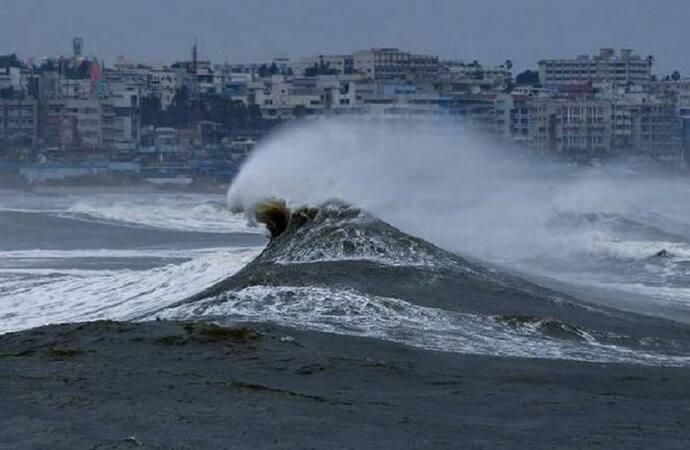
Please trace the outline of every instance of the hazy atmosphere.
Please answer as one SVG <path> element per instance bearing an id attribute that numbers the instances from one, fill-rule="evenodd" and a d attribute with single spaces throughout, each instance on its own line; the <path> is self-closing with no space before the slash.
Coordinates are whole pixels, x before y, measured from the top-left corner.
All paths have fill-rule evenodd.
<path id="1" fill-rule="evenodd" d="M 312 54 L 341 53 L 368 47 L 403 47 L 415 52 L 436 53 L 443 57 L 498 63 L 513 58 L 518 69 L 533 67 L 539 59 L 591 53 L 601 47 L 634 48 L 644 55 L 656 54 L 658 72 L 669 73 L 674 70 L 690 74 L 690 63 L 685 59 L 690 32 L 690 11 L 685 0 L 583 0 L 572 2 L 545 0 L 376 0 L 355 0 L 344 2 L 336 0 L 264 0 L 252 1 L 222 0 L 123 0 L 116 2 L 88 0 L 3 0 L 0 4 L 0 39 L 3 51 L 38 57 L 70 52 L 70 39 L 77 34 L 86 40 L 86 54 L 96 54 L 110 62 L 119 54 L 155 63 L 186 58 L 194 39 L 198 40 L 202 57 L 216 61 L 249 62 L 268 60 L 276 56 L 299 57 Z"/>
<path id="2" fill-rule="evenodd" d="M 690 51 L 690 0 L 481 0 L 349 0 L 119 0 L 0 0 L 0 449 L 454 449 L 687 448 L 690 441 Z"/>

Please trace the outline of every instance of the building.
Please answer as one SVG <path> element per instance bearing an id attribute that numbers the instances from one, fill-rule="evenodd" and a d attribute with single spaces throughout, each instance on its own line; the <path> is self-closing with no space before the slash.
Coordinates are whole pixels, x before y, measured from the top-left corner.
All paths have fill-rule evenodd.
<path id="1" fill-rule="evenodd" d="M 353 65 L 355 71 L 369 78 L 377 80 L 400 80 L 411 79 L 420 80 L 432 78 L 437 74 L 440 66 L 438 56 L 412 54 L 395 48 L 371 48 L 373 49 L 356 51 L 353 55 Z"/>
<path id="2" fill-rule="evenodd" d="M 183 77 L 178 69 L 174 69 L 164 66 L 151 67 L 148 87 L 151 94 L 160 100 L 162 109 L 165 110 L 174 102 L 177 91 L 181 88 Z"/>
<path id="3" fill-rule="evenodd" d="M 6 90 L 10 89 L 16 92 L 19 91 L 23 91 L 26 87 L 26 77 L 22 75 L 22 70 L 17 67 L 0 67 L 0 91 Z"/>
<path id="4" fill-rule="evenodd" d="M 109 69 L 104 71 L 104 77 L 107 82 L 115 82 L 124 83 L 138 88 L 144 93 L 148 88 L 151 75 L 151 67 L 145 64 L 119 56 L 113 67 L 115 69 Z"/>
<path id="5" fill-rule="evenodd" d="M 100 151 L 113 149 L 115 141 L 115 110 L 112 103 L 95 98 L 89 99 L 74 99 L 52 100 L 45 104 L 43 112 L 42 141 L 49 146 L 57 146 L 63 148 L 67 151 Z"/>
<path id="6" fill-rule="evenodd" d="M 594 56 L 582 55 L 574 59 L 555 59 L 543 60 L 538 62 L 540 80 L 543 85 L 576 84 L 607 81 L 617 86 L 636 85 L 647 85 L 651 80 L 651 69 L 653 62 L 653 57 L 642 58 L 629 49 L 621 50 L 618 55 L 613 49 L 601 49 L 599 54 Z"/>
<path id="7" fill-rule="evenodd" d="M 39 123 L 38 119 L 39 107 L 37 100 L 0 100 L 0 139 L 5 144 L 21 146 L 35 146 L 38 138 Z"/>
<path id="8" fill-rule="evenodd" d="M 138 88 L 122 83 L 116 83 L 109 86 L 110 90 L 108 100 L 112 106 L 114 115 L 113 126 L 113 148 L 120 153 L 132 153 L 137 150 L 139 141 L 139 132 L 141 124 L 140 117 L 140 108 L 141 94 Z"/>
<path id="9" fill-rule="evenodd" d="M 615 100 L 612 104 L 613 133 L 612 140 L 612 145 L 615 151 L 623 155 L 638 157 L 664 163 L 680 163 L 681 155 L 682 117 L 678 113 L 676 103 L 670 99 L 643 94 L 639 95 L 626 95 Z"/>
<path id="10" fill-rule="evenodd" d="M 60 78 L 58 84 L 59 88 L 58 93 L 58 98 L 67 99 L 88 99 L 92 97 L 94 93 L 93 88 L 93 83 L 88 79 L 76 79 Z"/>
<path id="11" fill-rule="evenodd" d="M 606 156 L 611 149 L 612 111 L 611 101 L 583 98 L 537 98 L 532 101 L 530 107 L 529 130 L 528 139 L 533 148 L 542 153 L 553 153 L 573 159 L 588 159 L 594 157 Z"/>
<path id="12" fill-rule="evenodd" d="M 324 99 L 323 92 L 317 85 L 314 79 L 288 79 L 283 75 L 275 75 L 270 78 L 263 79 L 250 83 L 247 87 L 247 104 L 259 106 L 265 119 L 290 119 L 300 115 L 312 114 L 316 110 L 321 110 L 324 106 Z"/>

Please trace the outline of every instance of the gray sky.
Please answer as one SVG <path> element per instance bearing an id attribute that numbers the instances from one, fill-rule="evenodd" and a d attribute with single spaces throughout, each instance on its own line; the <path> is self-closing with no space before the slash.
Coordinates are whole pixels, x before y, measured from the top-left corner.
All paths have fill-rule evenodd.
<path id="1" fill-rule="evenodd" d="M 24 57 L 70 54 L 70 39 L 77 34 L 85 39 L 85 51 L 112 62 L 116 56 L 122 54 L 149 62 L 170 62 L 187 57 L 193 41 L 198 39 L 201 57 L 219 62 L 248 62 L 268 60 L 275 56 L 295 57 L 312 54 L 342 52 L 374 46 L 391 46 L 453 58 L 475 59 L 492 64 L 511 58 L 519 70 L 532 67 L 542 58 L 592 53 L 601 47 L 630 47 L 644 55 L 655 54 L 657 63 L 655 71 L 662 74 L 678 69 L 686 76 L 690 76 L 690 0 L 347 0 L 0 0 L 0 52 L 16 51 Z"/>

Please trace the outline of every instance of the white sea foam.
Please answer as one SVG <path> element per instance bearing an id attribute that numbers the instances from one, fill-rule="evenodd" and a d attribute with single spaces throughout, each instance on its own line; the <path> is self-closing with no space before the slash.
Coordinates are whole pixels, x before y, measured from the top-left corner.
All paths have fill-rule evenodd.
<path id="1" fill-rule="evenodd" d="M 75 192 L 60 196 L 53 196 L 22 194 L 0 196 L 0 212 L 38 213 L 89 221 L 120 224 L 131 226 L 183 231 L 230 233 L 236 232 L 263 233 L 263 230 L 248 224 L 244 216 L 230 213 L 223 196 L 208 194 L 188 194 L 149 192 L 110 193 L 98 192 Z"/>
<path id="2" fill-rule="evenodd" d="M 147 249 L 103 249 L 83 249 L 71 250 L 49 249 L 38 249 L 20 250 L 0 251 L 0 260 L 5 259 L 56 259 L 101 258 L 190 258 L 201 255 L 218 252 L 224 248 L 173 249 L 159 249 L 155 248 Z"/>
<path id="3" fill-rule="evenodd" d="M 181 306 L 158 313 L 155 317 L 166 319 L 223 319 L 271 322 L 288 326 L 339 334 L 371 337 L 429 349 L 461 353 L 606 362 L 631 362 L 655 365 L 689 365 L 690 358 L 661 355 L 636 351 L 622 347 L 600 344 L 583 330 L 578 333 L 580 340 L 566 340 L 550 338 L 538 332 L 534 326 L 510 327 L 495 318 L 419 306 L 396 298 L 368 296 L 355 291 L 315 287 L 282 287 L 254 286 L 235 292 L 230 292 L 218 298 Z"/>
<path id="4" fill-rule="evenodd" d="M 0 334 L 54 323 L 100 320 L 101 319 L 128 320 L 173 303 L 195 294 L 241 269 L 259 253 L 259 248 L 221 249 L 208 253 L 203 253 L 184 263 L 141 271 L 129 270 L 105 270 L 5 269 L 0 272 Z"/>
<path id="5" fill-rule="evenodd" d="M 153 197 L 149 195 L 142 199 L 135 196 L 124 198 L 120 196 L 113 198 L 104 197 L 78 200 L 60 215 L 98 221 L 112 222 L 136 226 L 184 231 L 229 233 L 233 232 L 258 233 L 264 233 L 260 229 L 249 225 L 243 215 L 230 213 L 226 205 L 220 202 L 209 202 L 198 197 L 161 195 Z"/>

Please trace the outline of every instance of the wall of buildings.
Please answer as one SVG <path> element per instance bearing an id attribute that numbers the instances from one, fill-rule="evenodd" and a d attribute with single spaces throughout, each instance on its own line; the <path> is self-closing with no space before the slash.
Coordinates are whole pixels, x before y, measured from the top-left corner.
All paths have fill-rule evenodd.
<path id="1" fill-rule="evenodd" d="M 149 65 L 120 57 L 111 69 L 95 70 L 79 78 L 69 69 L 31 71 L 0 67 L 0 86 L 12 86 L 18 93 L 12 98 L 0 101 L 0 136 L 4 141 L 17 140 L 33 147 L 48 146 L 76 152 L 96 151 L 134 157 L 141 148 L 200 146 L 202 129 L 219 138 L 234 132 L 194 112 L 196 129 L 142 130 L 141 115 L 142 99 L 157 97 L 163 109 L 170 109 L 182 88 L 195 98 L 197 107 L 202 99 L 214 96 L 258 109 L 265 120 L 290 120 L 307 116 L 351 115 L 386 118 L 424 116 L 460 119 L 467 126 L 538 152 L 578 159 L 620 156 L 633 156 L 673 164 L 682 159 L 684 151 L 690 153 L 690 79 L 651 81 L 652 59 L 640 57 L 629 50 L 615 51 L 603 48 L 597 55 L 565 59 L 543 60 L 538 64 L 543 86 L 513 86 L 512 62 L 487 67 L 476 61 L 443 60 L 431 55 L 420 55 L 394 48 L 372 48 L 343 55 L 316 55 L 291 62 L 283 57 L 266 64 L 213 64 L 208 61 L 184 61 L 169 65 Z M 30 97 L 28 86 L 35 81 L 36 99 Z M 162 144 L 173 132 L 175 144 Z"/>

